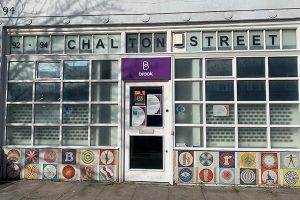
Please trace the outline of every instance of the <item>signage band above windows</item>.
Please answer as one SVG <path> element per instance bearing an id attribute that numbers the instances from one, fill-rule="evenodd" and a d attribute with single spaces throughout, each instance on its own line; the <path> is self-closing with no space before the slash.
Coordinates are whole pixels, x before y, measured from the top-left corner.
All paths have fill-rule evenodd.
<path id="1" fill-rule="evenodd" d="M 296 29 L 274 29 L 270 30 L 238 30 L 196 31 L 172 32 L 172 44 L 168 44 L 166 32 L 150 33 L 126 33 L 123 39 L 120 33 L 108 34 L 80 35 L 76 34 L 66 35 L 37 35 L 15 36 L 10 36 L 10 54 L 80 54 L 84 53 L 91 54 L 106 54 L 129 53 L 154 53 L 167 52 L 167 46 L 170 45 L 173 52 L 190 52 L 213 51 L 249 50 L 276 50 L 297 49 L 296 38 Z M 123 43 L 125 45 L 124 52 L 121 51 Z"/>
<path id="2" fill-rule="evenodd" d="M 172 38 L 173 36 L 173 52 L 184 52 L 213 51 L 240 50 L 265 50 L 288 49 L 297 49 L 296 40 L 296 29 L 279 29 L 277 30 L 249 30 L 227 31 L 195 31 L 187 32 L 173 33 Z"/>

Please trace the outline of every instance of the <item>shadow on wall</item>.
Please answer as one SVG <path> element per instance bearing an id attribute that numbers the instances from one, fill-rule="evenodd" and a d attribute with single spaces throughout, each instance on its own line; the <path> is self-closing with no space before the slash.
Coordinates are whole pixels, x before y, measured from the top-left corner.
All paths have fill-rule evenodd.
<path id="1" fill-rule="evenodd" d="M 30 25 L 32 22 L 32 18 L 41 17 L 38 24 L 46 25 L 69 24 L 65 22 L 67 16 L 72 19 L 79 17 L 85 17 L 92 16 L 92 22 L 98 23 L 104 13 L 122 13 L 123 9 L 121 7 L 122 3 L 117 0 L 112 1 L 108 0 L 99 0 L 95 1 L 89 0 L 79 0 L 59 1 L 53 0 L 55 1 L 42 0 L 38 1 L 12 0 L 5 0 L 0 3 L 1 8 L 0 12 L 4 13 L 3 14 L 3 26 L 26 25 Z M 83 18 L 80 20 L 84 20 Z"/>

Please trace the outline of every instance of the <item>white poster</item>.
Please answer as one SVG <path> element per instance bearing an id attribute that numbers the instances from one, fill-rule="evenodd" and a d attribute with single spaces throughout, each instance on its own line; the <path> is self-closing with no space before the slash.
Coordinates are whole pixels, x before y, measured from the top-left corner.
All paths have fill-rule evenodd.
<path id="1" fill-rule="evenodd" d="M 147 115 L 161 115 L 161 94 L 148 94 L 147 97 Z"/>
<path id="2" fill-rule="evenodd" d="M 229 105 L 213 105 L 213 116 L 229 116 Z"/>
<path id="3" fill-rule="evenodd" d="M 132 106 L 132 125 L 133 127 L 146 126 L 146 107 L 144 106 Z"/>

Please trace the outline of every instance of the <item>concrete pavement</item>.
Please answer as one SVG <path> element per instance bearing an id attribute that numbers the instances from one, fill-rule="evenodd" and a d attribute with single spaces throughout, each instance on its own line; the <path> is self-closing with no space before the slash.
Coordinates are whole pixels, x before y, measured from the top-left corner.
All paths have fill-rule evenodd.
<path id="1" fill-rule="evenodd" d="M 206 186 L 202 185 L 188 186 L 172 186 L 165 184 L 137 183 L 118 183 L 110 185 L 106 184 L 89 182 L 58 182 L 39 180 L 19 180 L 21 181 L 7 182 L 0 182 L 0 200 L 20 200 L 18 199 L 27 200 L 31 199 L 56 200 L 88 200 L 92 199 L 109 200 L 181 200 L 185 199 L 192 200 L 252 200 L 285 200 L 300 199 L 300 188 L 260 188 L 254 187 L 222 186 Z"/>

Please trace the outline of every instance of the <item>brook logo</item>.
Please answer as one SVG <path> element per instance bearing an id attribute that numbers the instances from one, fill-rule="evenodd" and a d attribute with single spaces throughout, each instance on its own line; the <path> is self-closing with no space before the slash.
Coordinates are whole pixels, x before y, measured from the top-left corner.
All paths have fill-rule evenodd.
<path id="1" fill-rule="evenodd" d="M 139 76 L 146 77 L 148 76 L 149 77 L 153 76 L 153 72 L 151 71 L 147 72 L 139 72 Z M 143 69 L 144 71 L 148 71 L 150 68 L 149 62 L 147 61 L 143 61 Z"/>

